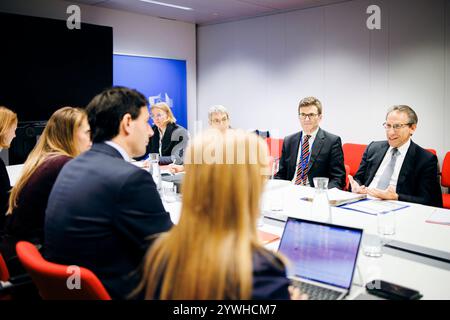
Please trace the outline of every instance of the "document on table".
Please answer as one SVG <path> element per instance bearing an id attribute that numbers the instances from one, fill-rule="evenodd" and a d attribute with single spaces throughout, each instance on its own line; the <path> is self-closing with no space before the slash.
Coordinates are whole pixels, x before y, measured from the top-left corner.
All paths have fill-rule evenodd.
<path id="1" fill-rule="evenodd" d="M 450 210 L 434 210 L 430 217 L 425 221 L 428 223 L 441 224 L 450 226 Z"/>
<path id="2" fill-rule="evenodd" d="M 331 206 L 339 206 L 350 203 L 356 202 L 366 198 L 366 194 L 359 194 L 343 191 L 336 188 L 332 188 L 327 191 L 329 202 Z M 308 201 L 313 201 L 315 193 L 315 188 L 305 188 L 303 197 L 300 199 Z"/>
<path id="3" fill-rule="evenodd" d="M 383 213 L 391 211 L 394 211 L 409 207 L 410 206 L 406 204 L 376 199 L 368 199 L 349 204 L 339 207 L 345 209 L 357 211 L 373 215 L 377 215 L 379 213 Z"/>

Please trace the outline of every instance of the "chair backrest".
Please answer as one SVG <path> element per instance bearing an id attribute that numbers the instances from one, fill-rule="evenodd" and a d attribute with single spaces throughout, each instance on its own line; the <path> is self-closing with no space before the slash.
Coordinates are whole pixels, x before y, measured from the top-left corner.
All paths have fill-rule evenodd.
<path id="1" fill-rule="evenodd" d="M 6 263 L 3 258 L 0 252 L 0 281 L 8 281 L 10 277 L 10 276 Z"/>
<path id="2" fill-rule="evenodd" d="M 348 165 L 350 168 L 350 175 L 354 176 L 356 173 L 358 169 L 362 159 L 362 157 L 367 146 L 368 145 L 362 144 L 345 143 L 342 147 L 343 147 L 344 159 L 344 164 Z"/>
<path id="3" fill-rule="evenodd" d="M 443 163 L 442 168 L 441 185 L 448 188 L 450 187 L 450 151 L 446 153 Z"/>
<path id="4" fill-rule="evenodd" d="M 281 157 L 283 141 L 283 139 L 279 139 L 273 138 L 268 137 L 267 139 L 266 137 L 266 143 L 267 141 L 269 151 L 269 155 L 273 157 L 273 158 L 277 158 L 280 159 Z"/>
<path id="5" fill-rule="evenodd" d="M 45 260 L 35 246 L 31 243 L 24 241 L 19 241 L 16 246 L 17 255 L 24 267 L 28 271 L 40 294 L 43 299 L 62 300 L 111 300 L 110 296 L 98 278 L 88 269 L 81 267 L 70 266 L 52 263 Z"/>
<path id="6" fill-rule="evenodd" d="M 426 149 L 426 150 L 432 153 L 437 156 L 437 153 L 435 149 L 430 148 Z"/>

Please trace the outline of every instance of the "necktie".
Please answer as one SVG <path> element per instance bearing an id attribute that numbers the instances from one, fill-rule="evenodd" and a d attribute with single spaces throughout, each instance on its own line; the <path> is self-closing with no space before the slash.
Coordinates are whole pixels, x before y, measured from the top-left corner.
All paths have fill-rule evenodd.
<path id="1" fill-rule="evenodd" d="M 393 174 L 396 162 L 399 152 L 397 148 L 393 148 L 391 152 L 392 154 L 391 159 L 381 176 L 379 182 L 378 180 L 377 188 L 383 190 L 385 190 L 389 185 L 392 175 Z"/>
<path id="2" fill-rule="evenodd" d="M 301 148 L 301 156 L 297 165 L 296 176 L 295 184 L 297 185 L 301 184 L 302 185 L 306 185 L 307 181 L 308 165 L 309 153 L 310 155 L 309 146 L 309 139 L 312 135 L 306 135 L 303 140 Z"/>

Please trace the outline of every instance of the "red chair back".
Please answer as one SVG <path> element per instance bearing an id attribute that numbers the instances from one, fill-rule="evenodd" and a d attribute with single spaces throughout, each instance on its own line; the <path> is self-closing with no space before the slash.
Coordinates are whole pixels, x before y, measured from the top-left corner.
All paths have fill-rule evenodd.
<path id="1" fill-rule="evenodd" d="M 40 294 L 43 299 L 62 300 L 111 300 L 110 296 L 98 278 L 89 270 L 85 268 L 57 264 L 46 261 L 37 249 L 33 244 L 25 241 L 21 241 L 16 244 L 16 249 L 18 257 L 21 262 L 30 275 Z M 76 280 L 72 282 L 78 275 L 80 287 L 76 287 Z M 75 288 L 69 289 L 69 283 L 75 284 Z"/>
<path id="2" fill-rule="evenodd" d="M 435 149 L 429 148 L 427 149 L 426 150 L 437 156 L 437 153 Z"/>
<path id="3" fill-rule="evenodd" d="M 269 151 L 269 155 L 273 157 L 273 158 L 277 158 L 280 159 L 281 157 L 283 141 L 283 139 L 269 138 L 271 137 L 265 139 L 268 145 Z"/>
<path id="4" fill-rule="evenodd" d="M 342 147 L 343 147 L 344 159 L 344 164 L 348 165 L 350 168 L 350 175 L 354 176 L 356 173 L 358 169 L 362 159 L 362 157 L 367 146 L 368 145 L 362 144 L 345 143 Z"/>
<path id="5" fill-rule="evenodd" d="M 442 170 L 441 185 L 448 188 L 449 186 L 450 188 L 450 151 L 446 153 L 443 163 L 442 168 Z"/>
<path id="6" fill-rule="evenodd" d="M 4 281 L 5 282 L 9 280 L 10 276 L 7 266 L 0 252 L 0 281 Z"/>

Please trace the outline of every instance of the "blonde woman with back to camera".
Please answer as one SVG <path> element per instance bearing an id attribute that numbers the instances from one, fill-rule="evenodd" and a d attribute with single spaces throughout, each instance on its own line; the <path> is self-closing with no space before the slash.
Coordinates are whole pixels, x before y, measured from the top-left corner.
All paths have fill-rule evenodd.
<path id="1" fill-rule="evenodd" d="M 71 107 L 63 107 L 53 113 L 37 143 L 27 158 L 20 177 L 12 189 L 10 196 L 5 226 L 5 233 L 0 244 L 0 250 L 6 259 L 12 276 L 23 271 L 16 258 L 15 245 L 19 240 L 25 240 L 37 244 L 42 244 L 44 239 L 44 220 L 49 194 L 58 175 L 66 163 L 81 153 L 89 149 L 91 145 L 89 125 L 87 121 L 87 116 L 84 110 Z"/>
<path id="2" fill-rule="evenodd" d="M 268 160 L 267 144 L 253 133 L 247 133 L 241 130 L 229 130 L 225 133 L 210 130 L 197 136 L 187 148 L 185 161 L 186 173 L 182 186 L 183 200 L 180 220 L 177 226 L 158 237 L 148 251 L 144 260 L 142 281 L 132 295 L 152 299 L 276 299 L 305 298 L 298 290 L 290 287 L 282 257 L 264 248 L 258 238 L 257 223 L 260 212 L 260 201 L 266 179 Z"/>

